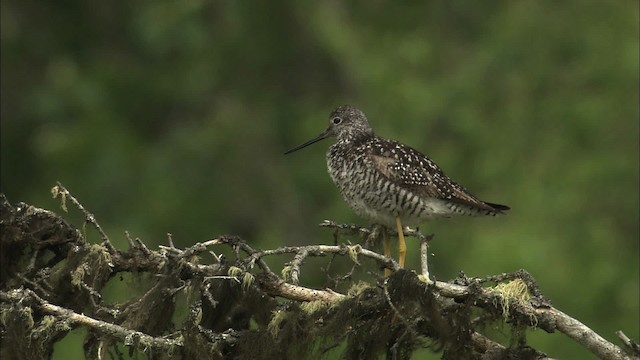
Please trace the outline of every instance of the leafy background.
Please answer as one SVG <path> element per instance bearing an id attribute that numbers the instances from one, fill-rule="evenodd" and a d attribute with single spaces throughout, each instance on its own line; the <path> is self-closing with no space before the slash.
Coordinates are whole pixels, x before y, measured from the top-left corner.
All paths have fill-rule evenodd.
<path id="1" fill-rule="evenodd" d="M 60 211 L 47 190 L 59 179 L 95 214 L 116 245 L 125 249 L 124 229 L 151 245 L 166 243 L 167 231 L 181 247 L 225 233 L 241 235 L 257 248 L 333 242 L 331 234 L 315 225 L 324 219 L 365 224 L 348 209 L 326 173 L 324 155 L 328 141 L 284 157 L 283 151 L 316 135 L 326 127 L 328 114 L 337 105 L 350 102 L 364 110 L 377 133 L 407 143 L 431 156 L 448 174 L 485 200 L 506 203 L 514 208 L 506 218 L 462 219 L 424 224 L 423 231 L 437 234 L 432 246 L 432 271 L 438 279 L 451 279 L 461 271 L 477 277 L 524 268 L 531 272 L 554 304 L 615 343 L 614 331 L 621 329 L 637 341 L 639 336 L 638 49 L 638 1 L 498 1 L 488 2 L 432 1 L 428 2 L 330 1 L 317 2 L 171 1 L 47 2 L 30 0 L 1 2 L 1 189 L 12 202 L 22 201 Z M 590 354 L 560 335 L 531 331 L 530 344 L 557 358 L 590 358 Z M 57 346 L 54 358 L 81 357 L 81 334 L 75 332 Z M 321 286 L 325 278 L 309 266 L 301 281 Z M 417 245 L 410 245 L 408 267 L 418 269 Z M 91 241 L 100 241 L 95 233 L 88 231 Z"/>

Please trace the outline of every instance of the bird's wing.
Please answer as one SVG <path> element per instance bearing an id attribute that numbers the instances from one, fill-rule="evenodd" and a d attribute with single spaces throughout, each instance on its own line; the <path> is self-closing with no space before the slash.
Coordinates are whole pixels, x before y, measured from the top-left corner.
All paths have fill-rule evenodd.
<path id="1" fill-rule="evenodd" d="M 475 197 L 463 187 L 451 179 L 431 160 L 417 150 L 390 140 L 385 141 L 373 147 L 368 160 L 375 169 L 395 183 L 420 196 L 441 199 L 491 211 L 499 211 L 503 209 L 489 205 Z"/>

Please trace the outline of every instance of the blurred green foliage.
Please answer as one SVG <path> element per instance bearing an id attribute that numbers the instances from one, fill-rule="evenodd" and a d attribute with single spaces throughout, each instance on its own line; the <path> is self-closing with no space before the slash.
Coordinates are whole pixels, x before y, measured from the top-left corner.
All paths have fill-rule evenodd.
<path id="1" fill-rule="evenodd" d="M 434 232 L 432 270 L 439 279 L 453 278 L 461 269 L 470 276 L 482 276 L 524 268 L 531 272 L 554 304 L 614 342 L 618 328 L 639 340 L 638 47 L 638 1 L 433 1 L 429 2 L 165 1 L 54 2 L 13 0 L 1 2 L 1 189 L 12 202 L 22 201 L 57 210 L 47 190 L 59 179 L 94 213 L 118 247 L 126 247 L 125 228 L 151 246 L 165 242 L 167 231 L 183 247 L 225 233 L 240 234 L 257 248 L 333 241 L 330 233 L 315 226 L 325 218 L 341 222 L 362 222 L 346 207 L 325 171 L 324 154 L 328 141 L 285 157 L 281 153 L 324 130 L 331 108 L 349 102 L 364 110 L 378 134 L 403 141 L 428 154 L 451 176 L 483 199 L 511 205 L 510 215 L 493 219 L 462 219 L 424 224 L 424 232 Z M 591 355 L 562 336 L 535 333 L 530 334 L 532 345 L 557 358 L 587 358 Z M 409 267 L 418 268 L 417 246 L 409 246 Z M 302 281 L 323 283 L 309 270 Z M 64 357 L 64 347 L 57 348 L 56 356 Z M 99 236 L 89 231 L 92 242 Z"/>

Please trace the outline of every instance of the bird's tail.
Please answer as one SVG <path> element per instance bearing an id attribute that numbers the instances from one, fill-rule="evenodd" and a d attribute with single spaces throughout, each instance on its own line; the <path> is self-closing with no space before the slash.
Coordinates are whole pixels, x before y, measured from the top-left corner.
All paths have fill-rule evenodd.
<path id="1" fill-rule="evenodd" d="M 485 202 L 485 204 L 493 208 L 496 212 L 497 213 L 502 213 L 505 211 L 510 210 L 510 207 L 505 205 L 497 204 L 493 203 Z"/>

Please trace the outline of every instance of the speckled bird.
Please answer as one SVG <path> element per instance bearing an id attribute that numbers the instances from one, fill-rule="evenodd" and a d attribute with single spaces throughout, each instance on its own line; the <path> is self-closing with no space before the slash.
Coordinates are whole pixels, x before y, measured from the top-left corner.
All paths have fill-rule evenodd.
<path id="1" fill-rule="evenodd" d="M 328 129 L 314 138 L 286 152 L 288 154 L 329 137 L 337 137 L 336 143 L 330 146 L 326 155 L 328 172 L 347 203 L 358 215 L 371 222 L 391 228 L 397 227 L 399 242 L 399 264 L 404 267 L 404 258 L 406 251 L 402 224 L 412 226 L 420 224 L 428 220 L 458 216 L 493 216 L 504 213 L 510 207 L 480 200 L 450 178 L 429 158 L 413 148 L 396 141 L 383 138 L 375 135 L 364 113 L 353 106 L 343 105 L 335 109 L 330 115 Z M 388 237 L 385 237 L 385 255 L 389 255 Z"/>

